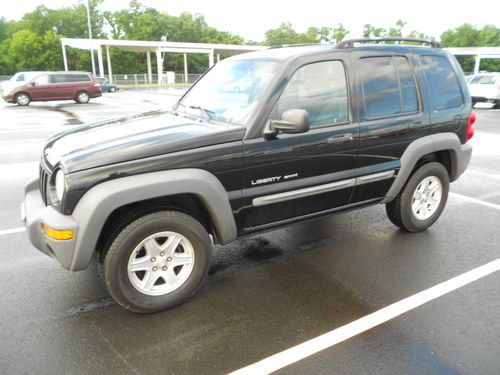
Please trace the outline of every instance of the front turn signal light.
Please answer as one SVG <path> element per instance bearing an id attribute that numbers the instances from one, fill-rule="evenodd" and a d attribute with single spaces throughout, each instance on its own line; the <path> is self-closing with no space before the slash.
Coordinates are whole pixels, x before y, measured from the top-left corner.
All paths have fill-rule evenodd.
<path id="1" fill-rule="evenodd" d="M 69 240 L 73 238 L 74 234 L 75 233 L 71 230 L 58 230 L 51 228 L 45 224 L 42 225 L 45 234 L 50 238 L 52 239 L 59 240 Z"/>

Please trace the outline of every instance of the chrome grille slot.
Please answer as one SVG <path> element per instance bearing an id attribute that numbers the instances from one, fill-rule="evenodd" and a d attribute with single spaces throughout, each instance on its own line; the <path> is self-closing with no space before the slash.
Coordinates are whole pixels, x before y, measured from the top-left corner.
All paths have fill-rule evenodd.
<path id="1" fill-rule="evenodd" d="M 40 166 L 39 187 L 42 198 L 45 205 L 48 205 L 48 192 L 49 174 L 44 168 L 41 164 Z"/>

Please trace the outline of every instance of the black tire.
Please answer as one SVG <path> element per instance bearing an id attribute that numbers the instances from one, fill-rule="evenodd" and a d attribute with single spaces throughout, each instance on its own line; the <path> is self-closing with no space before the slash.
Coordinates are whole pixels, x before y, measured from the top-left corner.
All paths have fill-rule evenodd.
<path id="1" fill-rule="evenodd" d="M 500 109 L 500 102 L 496 102 L 493 106 L 492 108 L 495 109 Z"/>
<path id="2" fill-rule="evenodd" d="M 84 91 L 79 91 L 76 96 L 75 101 L 79 104 L 85 104 L 89 102 L 90 100 L 90 95 L 88 92 Z"/>
<path id="3" fill-rule="evenodd" d="M 107 91 L 111 92 L 115 92 L 116 90 L 116 88 L 114 87 L 112 87 Z"/>
<path id="4" fill-rule="evenodd" d="M 147 214 L 137 219 L 120 231 L 107 250 L 99 254 L 99 272 L 104 278 L 105 284 L 112 297 L 121 305 L 127 309 L 139 313 L 150 313 L 171 308 L 184 302 L 195 293 L 202 284 L 208 272 L 212 249 L 212 243 L 207 232 L 199 222 L 189 215 L 175 211 L 162 211 Z M 127 268 L 132 253 L 143 240 L 156 233 L 166 231 L 175 232 L 185 237 L 190 243 L 194 251 L 194 264 L 187 279 L 176 289 L 162 295 L 149 295 L 142 292 L 134 286 L 128 274 Z"/>
<path id="5" fill-rule="evenodd" d="M 30 104 L 31 100 L 31 98 L 29 94 L 21 92 L 16 95 L 15 98 L 16 103 L 20 106 L 27 106 Z"/>
<path id="6" fill-rule="evenodd" d="M 449 175 L 447 170 L 441 163 L 435 162 L 430 162 L 417 169 L 409 179 L 406 184 L 398 195 L 393 201 L 386 204 L 386 212 L 391 222 L 403 230 L 410 232 L 418 232 L 423 231 L 430 227 L 440 216 L 446 204 L 449 190 Z M 436 209 L 431 216 L 425 219 L 419 219 L 413 211 L 412 206 L 414 193 L 421 182 L 426 178 L 431 176 L 436 177 L 441 182 L 441 194 L 440 201 Z"/>

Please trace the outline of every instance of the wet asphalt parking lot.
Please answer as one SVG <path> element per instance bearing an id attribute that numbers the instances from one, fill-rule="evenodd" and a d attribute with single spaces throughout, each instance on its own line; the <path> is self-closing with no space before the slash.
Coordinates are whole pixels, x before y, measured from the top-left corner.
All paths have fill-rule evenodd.
<path id="1" fill-rule="evenodd" d="M 125 311 L 113 302 L 98 278 L 95 261 L 87 271 L 71 273 L 32 247 L 21 227 L 19 207 L 23 199 L 23 185 L 37 174 L 37 163 L 44 140 L 50 133 L 83 123 L 170 106 L 180 92 L 174 91 L 122 91 L 96 99 L 86 106 L 70 102 L 34 103 L 25 108 L 0 103 L 0 373 L 5 374 L 146 374 L 223 374 L 240 369 L 368 315 L 396 302 L 500 258 L 500 110 L 476 109 L 478 116 L 472 161 L 466 173 L 452 185 L 448 205 L 439 221 L 427 232 L 416 234 L 402 233 L 388 221 L 383 205 L 325 218 L 243 239 L 223 247 L 216 247 L 208 280 L 194 298 L 174 309 L 151 315 L 138 315 Z M 278 374 L 500 374 L 500 271 L 488 275 L 391 319 L 386 322 L 288 365 L 278 364 Z M 253 367 L 254 374 L 262 371 Z"/>

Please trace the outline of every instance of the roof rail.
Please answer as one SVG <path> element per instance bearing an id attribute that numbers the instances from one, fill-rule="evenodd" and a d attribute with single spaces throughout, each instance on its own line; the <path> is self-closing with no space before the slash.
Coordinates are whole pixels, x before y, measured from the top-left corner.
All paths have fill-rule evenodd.
<path id="1" fill-rule="evenodd" d="M 413 38 L 391 37 L 383 37 L 381 38 L 369 38 L 353 39 L 342 41 L 336 45 L 337 48 L 350 48 L 354 47 L 354 44 L 359 43 L 369 43 L 376 42 L 374 43 L 383 42 L 410 42 L 415 43 L 428 44 L 434 48 L 443 48 L 439 42 L 421 39 Z"/>

